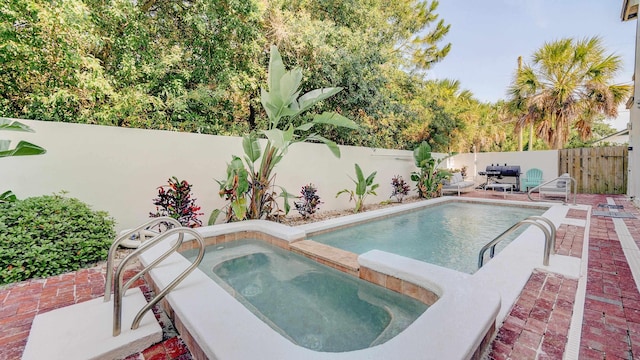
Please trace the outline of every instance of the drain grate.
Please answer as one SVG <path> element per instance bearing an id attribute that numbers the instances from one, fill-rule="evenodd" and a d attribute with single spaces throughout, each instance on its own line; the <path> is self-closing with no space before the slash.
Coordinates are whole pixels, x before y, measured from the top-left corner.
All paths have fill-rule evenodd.
<path id="1" fill-rule="evenodd" d="M 603 203 L 601 203 L 596 206 L 598 207 L 605 207 L 611 209 L 622 209 L 625 207 L 622 205 L 615 205 Z"/>
<path id="2" fill-rule="evenodd" d="M 593 215 L 596 216 L 600 216 L 616 218 L 636 218 L 635 216 L 630 213 L 624 212 L 619 212 L 599 211 L 593 211 Z"/>

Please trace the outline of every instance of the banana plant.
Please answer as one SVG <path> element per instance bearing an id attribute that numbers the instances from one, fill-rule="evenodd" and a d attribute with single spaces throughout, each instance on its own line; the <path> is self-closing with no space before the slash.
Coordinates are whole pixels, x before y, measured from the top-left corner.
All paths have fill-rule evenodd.
<path id="1" fill-rule="evenodd" d="M 0 140 L 0 158 L 14 156 L 22 156 L 43 154 L 47 151 L 40 146 L 24 141 L 19 141 L 13 149 L 10 148 L 11 142 L 10 140 Z M 0 130 L 10 131 L 31 132 L 35 131 L 28 126 L 12 119 L 0 117 Z M 14 193 L 10 190 L 0 193 L 0 202 L 9 202 L 16 201 L 17 199 Z"/>
<path id="2" fill-rule="evenodd" d="M 15 148 L 10 149 L 11 140 L 0 140 L 0 157 L 20 156 L 44 154 L 46 150 L 40 146 L 24 141 L 19 141 Z M 31 132 L 35 132 L 30 127 L 12 119 L 0 117 L 0 130 L 10 131 Z"/>
<path id="3" fill-rule="evenodd" d="M 356 186 L 355 190 L 343 189 L 336 194 L 336 198 L 340 196 L 341 194 L 346 193 L 350 195 L 349 201 L 355 201 L 356 205 L 355 206 L 354 212 L 357 213 L 364 210 L 364 201 L 368 195 L 377 195 L 375 191 L 379 186 L 379 184 L 374 184 L 373 182 L 377 172 L 375 171 L 365 178 L 363 173 L 359 165 L 355 163 L 356 180 L 350 177 Z"/>
<path id="4" fill-rule="evenodd" d="M 226 222 L 250 219 L 274 219 L 280 212 L 276 199 L 280 196 L 284 198 L 285 214 L 290 210 L 289 200 L 290 194 L 284 189 L 276 185 L 274 169 L 286 154 L 290 146 L 298 142 L 317 141 L 324 143 L 336 157 L 340 158 L 340 150 L 336 143 L 315 132 L 308 133 L 317 125 L 326 124 L 354 129 L 359 128 L 355 122 L 337 113 L 329 112 L 314 115 L 311 121 L 298 126 L 293 125 L 294 119 L 320 102 L 340 92 L 343 88 L 335 87 L 316 89 L 301 95 L 302 72 L 299 67 L 287 71 L 277 47 L 271 46 L 267 83 L 267 89 L 261 88 L 261 103 L 268 117 L 268 128 L 243 137 L 243 145 L 244 157 L 233 156 L 232 162 L 228 164 L 226 179 L 217 181 L 220 186 L 220 196 L 229 202 L 223 209 L 215 209 L 207 222 L 213 225 L 222 211 L 226 213 Z M 267 139 L 263 150 L 260 145 L 260 135 Z"/>
<path id="5" fill-rule="evenodd" d="M 422 142 L 420 146 L 414 150 L 413 154 L 416 167 L 420 170 L 416 172 L 412 172 L 411 176 L 411 180 L 415 182 L 419 197 L 426 198 L 437 197 L 439 195 L 443 180 L 447 179 L 451 174 L 447 171 L 442 169 L 438 169 L 438 166 L 446 159 L 452 155 L 439 159 L 432 157 L 431 148 L 427 142 Z"/>

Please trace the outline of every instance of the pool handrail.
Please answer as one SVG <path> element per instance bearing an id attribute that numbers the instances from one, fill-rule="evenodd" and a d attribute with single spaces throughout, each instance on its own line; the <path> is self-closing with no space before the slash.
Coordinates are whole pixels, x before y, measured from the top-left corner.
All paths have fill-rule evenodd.
<path id="1" fill-rule="evenodd" d="M 556 232 L 555 225 L 547 218 L 540 216 L 531 216 L 515 224 L 482 247 L 478 256 L 478 268 L 481 268 L 484 264 L 484 255 L 486 251 L 490 249 L 490 258 L 495 257 L 495 247 L 503 238 L 516 230 L 523 225 L 527 224 L 534 225 L 541 229 L 545 236 L 545 244 L 543 258 L 543 265 L 548 267 L 549 263 L 550 254 L 555 253 L 555 238 Z M 541 221 L 549 226 L 550 230 L 540 222 Z"/>
<path id="2" fill-rule="evenodd" d="M 178 250 L 185 240 L 185 234 L 191 235 L 194 238 L 188 240 L 196 240 L 199 250 L 198 254 L 194 261 L 142 308 L 136 315 L 132 323 L 131 330 L 137 329 L 145 313 L 160 301 L 194 270 L 198 267 L 204 256 L 205 250 L 205 244 L 202 235 L 198 232 L 192 229 L 180 226 L 163 232 L 144 242 L 135 250 L 126 256 L 117 267 L 115 272 L 114 287 L 113 324 L 112 336 L 118 336 L 121 332 L 122 310 L 122 302 L 124 294 L 129 287 L 138 279 L 147 273 L 155 266 Z M 160 241 L 177 236 L 177 241 L 173 242 L 172 246 L 161 255 L 123 284 L 124 269 L 129 262 L 138 257 L 138 255 L 157 245 Z M 105 293 L 105 299 L 111 294 Z"/>
<path id="3" fill-rule="evenodd" d="M 121 234 L 114 240 L 109 249 L 107 260 L 107 267 L 105 277 L 105 285 L 104 302 L 110 301 L 111 291 L 113 284 L 113 270 L 115 253 L 122 242 L 131 238 L 132 236 L 137 235 L 142 243 L 146 236 L 150 235 L 152 233 L 148 230 L 155 226 L 165 224 L 168 228 L 170 224 L 174 227 L 180 227 L 183 225 L 175 219 L 170 217 L 158 217 L 152 219 L 141 225 L 133 229 L 127 231 Z"/>
<path id="4" fill-rule="evenodd" d="M 569 193 L 573 192 L 573 205 L 576 205 L 577 191 L 577 183 L 576 179 L 570 176 L 560 176 L 553 179 L 543 183 L 528 190 L 527 195 L 529 200 L 535 202 L 544 201 L 540 199 L 532 199 L 531 194 L 536 190 L 540 191 L 543 187 L 551 183 L 558 182 L 556 181 L 561 180 L 570 181 L 573 186 L 573 191 L 571 191 L 571 186 L 569 186 Z M 553 200 L 543 200 L 546 202 L 560 202 L 566 205 L 570 197 L 565 195 L 565 201 Z"/>

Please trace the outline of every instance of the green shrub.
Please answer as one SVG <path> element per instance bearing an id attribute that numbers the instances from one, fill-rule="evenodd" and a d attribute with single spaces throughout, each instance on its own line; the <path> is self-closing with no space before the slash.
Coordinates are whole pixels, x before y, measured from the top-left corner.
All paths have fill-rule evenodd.
<path id="1" fill-rule="evenodd" d="M 92 210 L 84 203 L 76 199 L 55 195 L 30 198 L 14 202 L 0 203 L 0 285 L 34 278 L 51 276 L 79 269 L 93 263 L 106 259 L 109 247 L 115 236 L 114 221 L 106 212 Z"/>

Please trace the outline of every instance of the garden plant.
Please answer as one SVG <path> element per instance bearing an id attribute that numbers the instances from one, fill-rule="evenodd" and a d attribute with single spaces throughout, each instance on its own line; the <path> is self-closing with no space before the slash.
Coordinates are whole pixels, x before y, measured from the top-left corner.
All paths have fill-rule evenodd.
<path id="1" fill-rule="evenodd" d="M 395 197 L 399 203 L 403 203 L 402 202 L 405 196 L 407 196 L 410 190 L 410 186 L 404 180 L 401 175 L 397 175 L 392 178 L 391 186 L 392 184 L 392 193 L 390 197 Z"/>
<path id="2" fill-rule="evenodd" d="M 76 199 L 57 195 L 34 197 L 8 202 L 0 203 L 0 285 L 35 278 L 52 276 L 76 270 L 106 259 L 109 248 L 115 236 L 114 221 L 106 212 L 91 210 L 88 205 Z"/>
<path id="3" fill-rule="evenodd" d="M 430 145 L 426 142 L 422 142 L 420 146 L 415 149 L 413 153 L 415 164 L 420 170 L 416 172 L 412 172 L 411 176 L 411 180 L 415 182 L 419 197 L 424 198 L 430 198 L 439 196 L 443 181 L 447 179 L 450 175 L 449 171 L 437 168 L 448 156 L 440 159 L 437 159 L 432 156 Z"/>
<path id="4" fill-rule="evenodd" d="M 350 201 L 355 201 L 355 205 L 354 212 L 357 213 L 364 210 L 364 202 L 368 195 L 377 195 L 375 191 L 379 186 L 379 184 L 374 184 L 374 179 L 377 173 L 376 170 L 365 178 L 363 173 L 359 165 L 355 163 L 356 180 L 350 177 L 356 186 L 355 190 L 345 189 L 341 190 L 336 194 L 336 198 L 340 196 L 341 194 L 346 193 L 350 195 Z"/>
<path id="5" fill-rule="evenodd" d="M 294 205 L 296 209 L 300 214 L 303 218 L 307 218 L 311 215 L 315 213 L 319 208 L 318 207 L 322 202 L 317 194 L 317 189 L 314 185 L 310 183 L 310 184 L 303 186 L 301 190 L 301 196 L 298 198 L 302 201 L 294 201 Z"/>
<path id="6" fill-rule="evenodd" d="M 177 220 L 184 226 L 192 228 L 202 226 L 202 221 L 197 218 L 204 213 L 198 212 L 201 208 L 195 204 L 195 200 L 192 196 L 191 189 L 192 185 L 185 180 L 180 181 L 175 176 L 168 179 L 168 185 L 158 187 L 158 197 L 153 200 L 154 205 L 156 205 L 156 213 L 151 212 L 149 217 L 159 217 L 168 216 Z"/>
<path id="7" fill-rule="evenodd" d="M 19 141 L 15 148 L 10 149 L 11 140 L 0 140 L 0 158 L 4 157 L 34 155 L 43 154 L 47 151 L 40 146 L 24 141 Z M 0 117 L 0 130 L 28 132 L 34 132 L 30 127 L 12 119 Z M 16 196 L 10 189 L 0 194 L 0 202 L 15 201 L 17 200 Z"/>
<path id="8" fill-rule="evenodd" d="M 336 143 L 314 132 L 309 133 L 317 124 L 327 124 L 355 129 L 359 128 L 354 122 L 341 115 L 331 112 L 313 115 L 312 120 L 296 126 L 293 121 L 301 114 L 320 102 L 338 93 L 343 88 L 335 87 L 316 89 L 301 95 L 302 71 L 298 68 L 287 71 L 277 47 L 271 46 L 267 84 L 269 89 L 261 89 L 261 102 L 268 119 L 268 129 L 254 132 L 243 137 L 244 158 L 233 156 L 227 167 L 227 179 L 219 180 L 220 194 L 228 203 L 224 208 L 214 210 L 209 219 L 208 224 L 214 224 L 220 213 L 225 212 L 225 222 L 238 221 L 248 219 L 276 219 L 281 213 L 277 201 L 278 196 L 284 198 L 284 212 L 288 213 L 290 205 L 287 200 L 290 196 L 285 189 L 276 185 L 274 169 L 286 154 L 290 146 L 298 142 L 317 141 L 325 143 L 336 157 L 340 157 L 340 151 Z M 262 151 L 258 135 L 264 135 L 267 139 Z"/>

